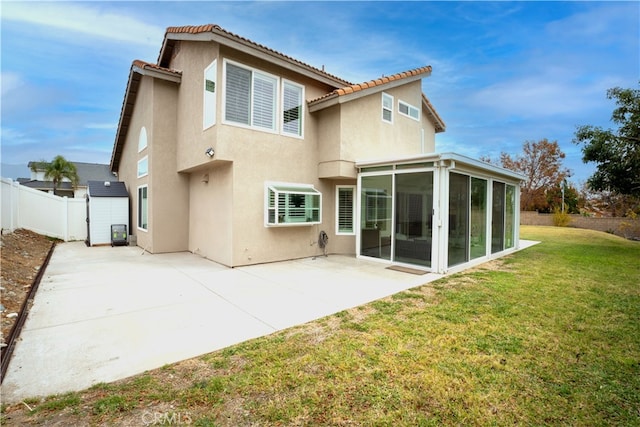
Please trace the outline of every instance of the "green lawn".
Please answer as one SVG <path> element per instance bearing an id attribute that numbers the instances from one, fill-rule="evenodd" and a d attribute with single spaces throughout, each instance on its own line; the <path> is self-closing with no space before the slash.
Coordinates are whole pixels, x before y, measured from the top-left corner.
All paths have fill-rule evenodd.
<path id="1" fill-rule="evenodd" d="M 21 405 L 3 409 L 5 421 L 137 425 L 151 421 L 202 426 L 225 425 L 381 425 L 433 426 L 448 425 L 640 425 L 640 244 L 603 233 L 567 228 L 522 226 L 522 238 L 542 241 L 536 246 L 482 266 L 403 293 L 288 330 L 112 384 L 100 384 L 86 391 L 26 402 L 32 411 Z"/>

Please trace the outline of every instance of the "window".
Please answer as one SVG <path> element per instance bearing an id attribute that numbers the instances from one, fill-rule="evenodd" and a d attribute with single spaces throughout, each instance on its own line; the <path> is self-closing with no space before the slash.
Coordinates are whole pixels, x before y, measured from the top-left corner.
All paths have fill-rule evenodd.
<path id="1" fill-rule="evenodd" d="M 417 108 L 403 101 L 399 101 L 398 105 L 398 109 L 399 113 L 403 115 L 411 118 L 415 120 L 420 120 L 420 110 Z"/>
<path id="2" fill-rule="evenodd" d="M 203 110 L 203 130 L 215 125 L 216 120 L 216 87 L 217 67 L 217 63 L 215 60 L 204 70 L 204 88 L 203 101 L 204 105 Z"/>
<path id="3" fill-rule="evenodd" d="M 137 177 L 140 178 L 145 176 L 148 175 L 148 156 L 144 156 L 141 160 L 138 161 L 137 168 Z"/>
<path id="4" fill-rule="evenodd" d="M 138 206 L 137 223 L 138 229 L 148 230 L 148 186 L 142 186 L 138 188 Z"/>
<path id="5" fill-rule="evenodd" d="M 139 138 L 138 148 L 138 152 L 140 152 L 147 147 L 147 135 L 146 128 L 143 126 L 140 131 Z"/>
<path id="6" fill-rule="evenodd" d="M 272 226 L 310 225 L 321 223 L 321 193 L 315 189 L 312 185 L 300 184 L 276 183 L 266 183 L 266 195 L 265 226 Z"/>
<path id="7" fill-rule="evenodd" d="M 355 199 L 354 195 L 355 191 L 355 186 L 336 186 L 336 234 L 341 235 L 351 235 L 355 234 L 354 228 L 355 218 Z"/>
<path id="8" fill-rule="evenodd" d="M 386 122 L 393 123 L 393 105 L 394 99 L 392 96 L 382 92 L 382 120 Z"/>
<path id="9" fill-rule="evenodd" d="M 298 136 L 302 136 L 303 98 L 303 87 L 287 81 L 283 81 L 283 88 L 282 101 L 283 105 L 282 118 L 282 133 L 285 134 Z"/>
<path id="10" fill-rule="evenodd" d="M 225 120 L 233 123 L 275 131 L 276 127 L 277 91 L 278 79 L 270 75 L 238 66 L 230 63 L 225 63 L 226 71 L 225 94 Z"/>

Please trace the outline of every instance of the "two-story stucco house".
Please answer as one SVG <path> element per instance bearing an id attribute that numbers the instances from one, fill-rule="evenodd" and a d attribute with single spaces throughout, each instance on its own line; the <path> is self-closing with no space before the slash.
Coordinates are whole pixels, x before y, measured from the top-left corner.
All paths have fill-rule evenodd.
<path id="1" fill-rule="evenodd" d="M 435 152 L 435 134 L 445 130 L 444 123 L 422 91 L 422 79 L 430 75 L 431 67 L 425 66 L 356 85 L 214 25 L 167 28 L 156 65 L 136 60 L 131 67 L 111 161 L 111 169 L 125 182 L 131 196 L 131 222 L 137 245 L 153 253 L 188 250 L 227 266 L 237 266 L 314 256 L 322 253 L 318 240 L 323 231 L 329 238 L 325 250 L 330 254 L 347 254 L 443 272 L 505 254 L 518 246 L 519 175 L 461 155 Z"/>

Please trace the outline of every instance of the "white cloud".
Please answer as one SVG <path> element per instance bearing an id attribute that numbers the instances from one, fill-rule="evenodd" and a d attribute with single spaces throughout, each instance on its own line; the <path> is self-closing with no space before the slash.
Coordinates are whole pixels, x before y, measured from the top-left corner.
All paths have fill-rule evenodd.
<path id="1" fill-rule="evenodd" d="M 47 27 L 51 27 L 75 33 L 79 33 L 88 36 L 110 39 L 114 41 L 156 46 L 164 33 L 165 29 L 147 24 L 133 17 L 126 15 L 104 10 L 99 3 L 90 6 L 70 3 L 45 2 L 41 3 L 23 2 L 5 2 L 2 6 L 2 20 L 20 22 Z M 78 36 L 74 33 L 73 38 Z"/>

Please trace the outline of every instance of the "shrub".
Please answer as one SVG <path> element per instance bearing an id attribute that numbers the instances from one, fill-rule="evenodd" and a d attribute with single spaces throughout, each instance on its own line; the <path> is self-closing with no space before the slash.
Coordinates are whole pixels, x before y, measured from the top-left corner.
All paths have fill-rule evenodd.
<path id="1" fill-rule="evenodd" d="M 557 207 L 555 210 L 554 208 L 553 218 L 553 222 L 555 226 L 560 227 L 565 227 L 569 225 L 571 219 L 568 213 L 564 212 L 561 212 Z"/>

